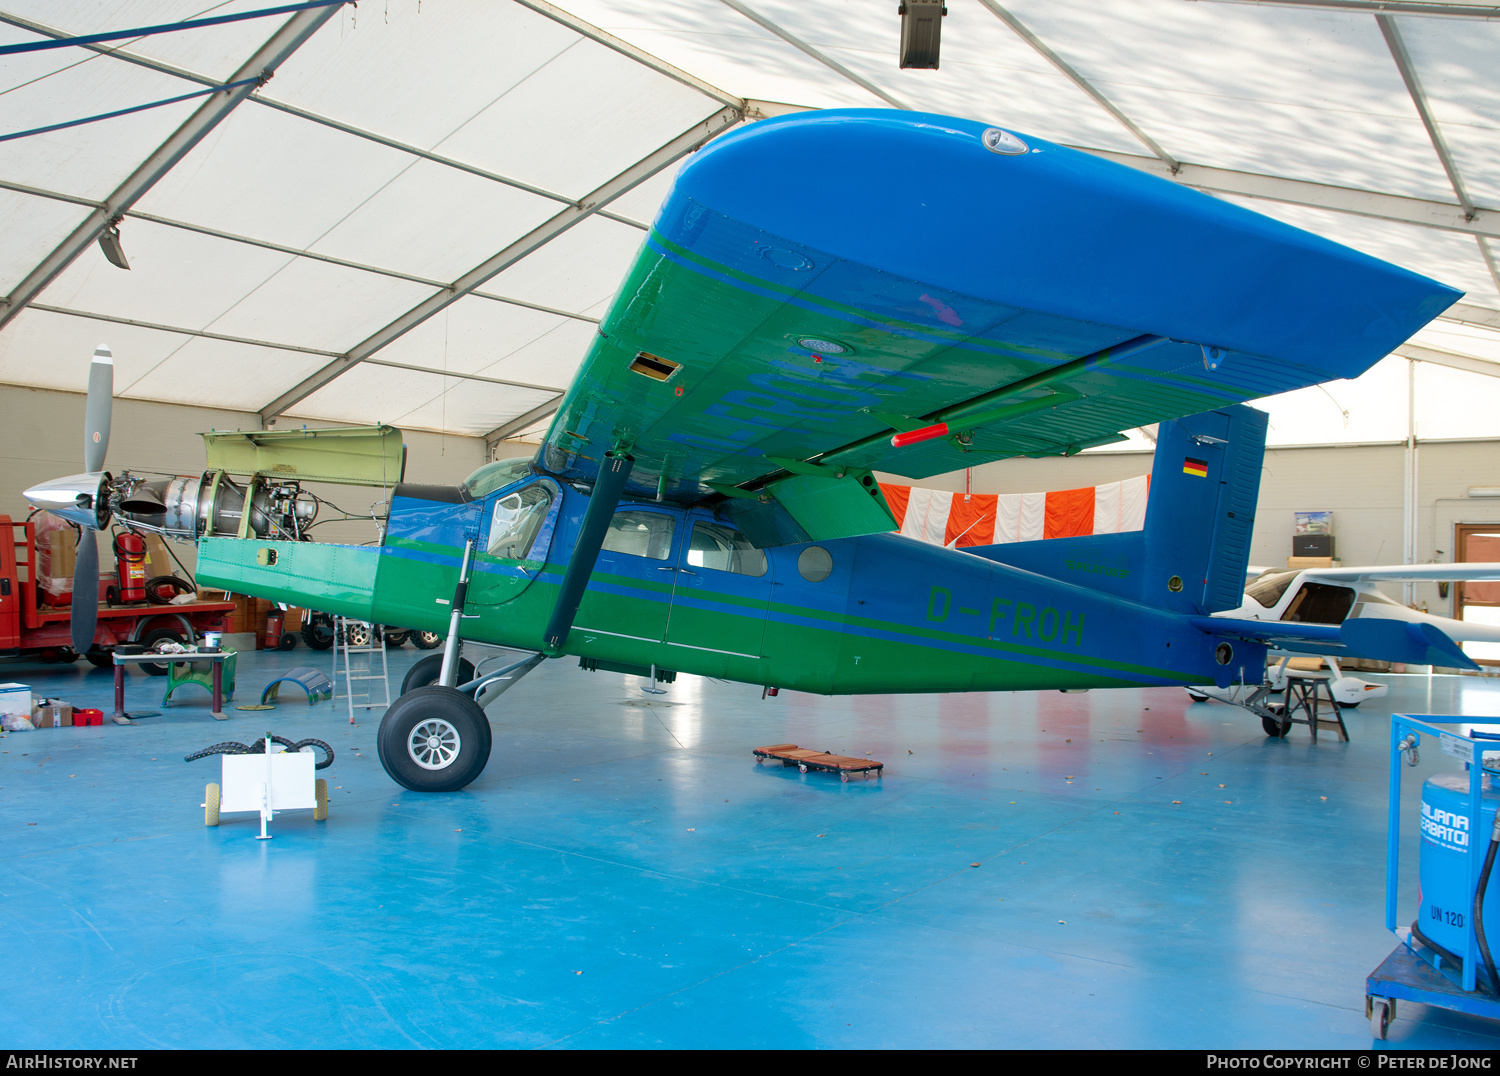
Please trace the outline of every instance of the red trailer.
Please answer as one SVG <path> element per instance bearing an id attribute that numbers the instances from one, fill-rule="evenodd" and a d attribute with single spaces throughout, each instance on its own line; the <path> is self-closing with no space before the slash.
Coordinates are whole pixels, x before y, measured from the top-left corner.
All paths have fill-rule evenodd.
<path id="1" fill-rule="evenodd" d="M 44 660 L 78 660 L 70 640 L 70 609 L 47 607 L 41 603 L 37 575 L 37 552 L 33 523 L 16 523 L 8 516 L 0 514 L 0 656 L 21 656 Z M 226 631 L 235 604 L 230 601 L 197 601 L 180 605 L 163 605 L 146 603 L 116 604 L 100 601 L 93 647 L 84 657 L 99 668 L 112 666 L 111 649 L 118 643 L 138 643 L 149 646 L 164 640 L 194 643 L 205 631 Z M 164 676 L 167 665 L 143 665 L 147 671 Z"/>

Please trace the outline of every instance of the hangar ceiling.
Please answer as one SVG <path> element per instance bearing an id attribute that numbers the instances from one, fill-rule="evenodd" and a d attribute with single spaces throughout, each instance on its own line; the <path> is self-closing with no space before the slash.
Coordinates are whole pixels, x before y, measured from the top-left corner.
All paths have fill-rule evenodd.
<path id="1" fill-rule="evenodd" d="M 789 110 L 846 106 L 911 108 L 971 116 L 1067 144 L 1197 187 L 1467 290 L 1465 301 L 1397 354 L 1421 360 L 1419 423 L 1428 437 L 1494 433 L 1500 351 L 1500 5 L 1357 0 L 949 0 L 939 71 L 898 70 L 895 0 L 810 4 L 789 0 L 509 0 L 367 0 L 148 36 L 0 56 L 0 378 L 1 383 L 83 391 L 90 351 L 103 338 L 114 348 L 118 395 L 303 418 L 398 425 L 499 438 L 544 427 L 682 157 L 732 125 Z M 0 1 L 0 47 L 262 10 L 269 0 Z M 1405 392 L 1406 361 L 1394 357 L 1360 380 L 1270 403 L 1281 443 L 1404 437 L 1405 407 L 1389 407 L 1391 385 Z M 231 85 L 274 66 L 274 77 L 74 127 L 69 122 Z M 131 271 L 110 265 L 95 239 L 114 220 Z M 838 168 L 838 161 L 805 161 L 787 167 Z"/>

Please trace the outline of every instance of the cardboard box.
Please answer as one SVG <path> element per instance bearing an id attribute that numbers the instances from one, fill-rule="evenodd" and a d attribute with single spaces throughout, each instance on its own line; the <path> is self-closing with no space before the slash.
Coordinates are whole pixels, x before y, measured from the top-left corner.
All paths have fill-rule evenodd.
<path id="1" fill-rule="evenodd" d="M 1288 557 L 1287 564 L 1287 570 L 1299 571 L 1310 569 L 1339 567 L 1341 562 L 1331 557 Z"/>
<path id="2" fill-rule="evenodd" d="M 36 728 L 68 727 L 73 726 L 73 708 L 70 704 L 56 700 L 44 700 L 32 710 L 31 721 Z"/>
<path id="3" fill-rule="evenodd" d="M 12 682 L 10 683 L 0 683 L 0 714 L 11 714 L 29 717 L 33 709 L 30 685 Z"/>

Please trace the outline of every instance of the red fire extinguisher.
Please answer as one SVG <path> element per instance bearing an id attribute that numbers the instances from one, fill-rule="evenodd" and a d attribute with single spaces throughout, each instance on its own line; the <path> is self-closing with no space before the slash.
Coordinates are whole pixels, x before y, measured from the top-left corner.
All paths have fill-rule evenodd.
<path id="1" fill-rule="evenodd" d="M 275 650 L 280 648 L 283 631 L 285 612 L 279 608 L 273 608 L 268 612 L 266 620 L 266 629 L 265 650 Z"/>
<path id="2" fill-rule="evenodd" d="M 114 537 L 113 547 L 116 558 L 120 590 L 120 599 L 122 603 L 142 602 L 146 600 L 146 546 L 143 538 L 132 532 L 123 532 Z"/>

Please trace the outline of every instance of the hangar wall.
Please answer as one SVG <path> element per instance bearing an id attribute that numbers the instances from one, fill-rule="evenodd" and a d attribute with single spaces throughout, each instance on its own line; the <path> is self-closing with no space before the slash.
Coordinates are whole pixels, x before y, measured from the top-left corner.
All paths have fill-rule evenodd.
<path id="1" fill-rule="evenodd" d="M 0 513 L 22 521 L 31 511 L 21 492 L 37 482 L 81 472 L 85 394 L 0 385 Z M 191 474 L 204 468 L 204 448 L 199 433 L 207 430 L 260 429 L 259 414 L 120 398 L 114 399 L 107 468 L 116 473 L 125 469 Z M 407 430 L 404 437 L 408 449 L 406 479 L 411 482 L 456 484 L 486 460 L 485 443 L 481 438 Z M 368 542 L 374 535 L 371 523 L 331 523 L 317 529 L 320 540 L 353 543 Z M 318 494 L 330 497 L 350 512 L 368 511 L 373 491 L 344 486 L 317 486 Z M 180 541 L 172 549 L 190 569 L 195 566 L 194 547 Z M 285 416 L 276 428 L 296 428 L 301 420 Z M 307 421 L 312 428 L 337 425 L 329 422 Z M 107 548 L 101 544 L 101 565 L 108 565 Z"/>
<path id="2" fill-rule="evenodd" d="M 1294 511 L 1333 510 L 1338 554 L 1345 565 L 1400 564 L 1403 558 L 1404 444 L 1389 443 L 1269 448 L 1266 453 L 1257 521 L 1252 544 L 1251 564 L 1282 566 L 1290 554 Z M 1469 498 L 1466 491 L 1473 486 L 1500 486 L 1500 439 L 1419 441 L 1418 455 L 1418 562 L 1452 560 L 1455 523 L 1500 523 L 1500 498 Z M 970 484 L 973 493 L 1023 493 L 1083 487 L 1117 481 L 1150 472 L 1152 458 L 1149 452 L 1101 452 L 1067 458 L 1015 459 L 974 468 Z M 1439 599 L 1436 585 L 1418 585 L 1415 601 L 1435 613 L 1451 615 L 1451 600 Z M 928 488 L 963 491 L 963 471 L 914 483 Z M 880 480 L 911 484 L 911 480 L 892 475 Z M 1399 599 L 1400 584 L 1382 588 Z"/>

